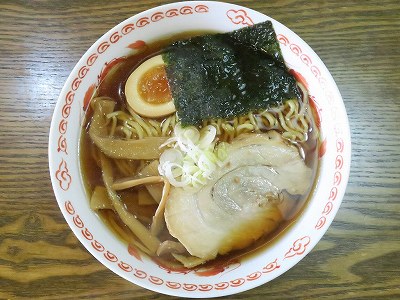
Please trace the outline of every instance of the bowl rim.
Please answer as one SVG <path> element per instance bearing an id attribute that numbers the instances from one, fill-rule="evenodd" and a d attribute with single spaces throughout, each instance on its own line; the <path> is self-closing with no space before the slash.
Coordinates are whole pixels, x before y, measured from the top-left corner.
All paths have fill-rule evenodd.
<path id="1" fill-rule="evenodd" d="M 134 15 L 116 25 L 105 33 L 93 43 L 91 47 L 85 52 L 76 64 L 67 79 L 59 95 L 54 111 L 50 128 L 48 150 L 50 175 L 53 189 L 57 202 L 64 217 L 74 234 L 91 254 L 106 267 L 118 275 L 139 286 L 157 292 L 170 295 L 184 297 L 194 297 L 196 298 L 205 297 L 205 293 L 193 293 L 187 290 L 159 289 L 157 285 L 149 285 L 142 281 L 134 280 L 131 276 L 129 279 L 124 272 L 117 268 L 112 268 L 109 263 L 100 256 L 94 249 L 87 246 L 87 240 L 79 233 L 66 207 L 66 203 L 59 194 L 59 190 L 58 183 L 54 175 L 57 171 L 54 161 L 57 154 L 54 149 L 57 144 L 56 138 L 57 138 L 56 129 L 59 125 L 54 115 L 61 110 L 64 100 L 70 87 L 73 83 L 74 78 L 73 74 L 78 73 L 81 66 L 87 59 L 88 55 L 98 47 L 101 41 L 110 36 L 118 29 L 129 23 L 130 20 L 136 20 L 149 15 L 155 13 L 161 9 L 165 10 L 180 5 L 188 5 L 193 6 L 197 5 L 218 6 L 240 10 L 245 10 L 248 14 L 252 14 L 264 17 L 271 20 L 295 36 L 296 40 L 302 41 L 301 46 L 305 48 L 308 54 L 312 54 L 313 59 L 317 58 L 318 65 L 324 73 L 330 75 L 327 79 L 334 88 L 334 92 L 342 101 L 335 103 L 338 110 L 342 112 L 340 128 L 342 130 L 340 138 L 346 140 L 346 150 L 341 152 L 343 157 L 344 162 L 342 166 L 341 179 L 341 189 L 335 196 L 335 206 L 331 208 L 329 218 L 325 218 L 324 225 L 318 230 L 318 236 L 312 240 L 302 256 L 295 262 L 285 269 L 277 270 L 275 274 L 271 279 L 265 280 L 257 280 L 246 282 L 246 285 L 235 289 L 229 288 L 218 290 L 214 289 L 212 294 L 207 293 L 207 297 L 216 297 L 234 294 L 251 289 L 267 282 L 279 276 L 290 269 L 306 256 L 321 239 L 332 222 L 338 210 L 344 195 L 350 171 L 351 147 L 350 131 L 348 119 L 343 99 L 331 74 L 315 52 L 294 32 L 276 20 L 266 15 L 243 6 L 223 2 L 211 1 L 182 1 L 154 7 Z M 304 214 L 299 218 L 305 218 Z M 293 45 L 288 41 L 289 45 Z M 337 149 L 338 145 L 334 145 Z M 299 219 L 296 223 L 300 223 Z M 324 217 L 322 213 L 321 218 Z"/>

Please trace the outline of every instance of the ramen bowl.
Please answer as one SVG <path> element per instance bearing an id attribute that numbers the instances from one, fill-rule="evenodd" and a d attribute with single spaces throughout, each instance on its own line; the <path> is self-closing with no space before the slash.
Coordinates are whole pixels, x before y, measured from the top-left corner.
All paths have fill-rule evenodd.
<path id="1" fill-rule="evenodd" d="M 138 14 L 117 25 L 96 41 L 82 57 L 72 71 L 61 92 L 54 111 L 51 126 L 49 144 L 49 168 L 54 192 L 62 213 L 77 238 L 96 259 L 119 276 L 141 287 L 164 294 L 194 298 L 215 297 L 238 293 L 265 284 L 292 268 L 312 250 L 331 224 L 344 195 L 350 169 L 350 137 L 347 116 L 341 96 L 331 74 L 316 54 L 306 43 L 288 28 L 269 17 L 251 9 L 227 3 L 200 1 L 170 3 Z M 79 142 L 84 111 L 104 75 L 118 58 L 129 55 L 144 43 L 150 43 L 184 31 L 227 32 L 266 20 L 272 21 L 287 66 L 296 72 L 307 87 L 318 115 L 316 122 L 321 134 L 318 152 L 318 175 L 307 205 L 295 222 L 269 245 L 260 248 L 251 254 L 217 267 L 171 270 L 149 258 L 141 252 L 133 251 L 110 230 L 90 208 L 81 173 L 79 158 Z"/>

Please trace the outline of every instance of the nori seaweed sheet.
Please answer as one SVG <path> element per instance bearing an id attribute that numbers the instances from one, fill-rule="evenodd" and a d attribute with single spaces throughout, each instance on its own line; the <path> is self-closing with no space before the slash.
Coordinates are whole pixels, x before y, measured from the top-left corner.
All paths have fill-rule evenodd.
<path id="1" fill-rule="evenodd" d="M 190 125 L 198 125 L 204 120 L 216 118 L 222 118 L 226 119 L 260 109 L 265 109 L 273 105 L 279 104 L 289 99 L 299 98 L 300 94 L 294 78 L 289 72 L 284 62 L 272 23 L 267 21 L 227 33 L 203 35 L 180 41 L 171 44 L 163 55 L 166 66 L 167 77 L 177 112 L 183 126 Z"/>

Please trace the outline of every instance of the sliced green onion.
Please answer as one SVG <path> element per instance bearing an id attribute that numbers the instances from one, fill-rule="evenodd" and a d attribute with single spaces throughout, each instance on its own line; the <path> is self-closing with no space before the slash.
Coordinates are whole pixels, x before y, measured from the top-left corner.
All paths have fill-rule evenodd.
<path id="1" fill-rule="evenodd" d="M 160 155 L 159 173 L 167 178 L 171 185 L 178 187 L 192 187 L 199 188 L 207 183 L 217 166 L 221 166 L 227 155 L 225 143 L 221 143 L 216 146 L 216 137 L 217 129 L 212 125 L 206 126 L 199 131 L 196 127 L 192 126 L 183 128 L 179 122 L 174 126 L 174 136 L 167 140 L 161 147 L 170 146 Z"/>

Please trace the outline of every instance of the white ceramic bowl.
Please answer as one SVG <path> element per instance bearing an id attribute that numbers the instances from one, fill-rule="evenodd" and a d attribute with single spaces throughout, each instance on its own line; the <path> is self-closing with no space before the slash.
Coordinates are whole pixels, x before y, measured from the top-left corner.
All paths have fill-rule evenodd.
<path id="1" fill-rule="evenodd" d="M 98 39 L 82 57 L 69 76 L 62 90 L 55 108 L 51 125 L 49 145 L 49 161 L 52 184 L 59 206 L 66 220 L 77 237 L 93 256 L 115 273 L 137 285 L 161 293 L 191 298 L 214 297 L 237 293 L 256 287 L 273 279 L 290 269 L 306 255 L 319 241 L 331 223 L 341 203 L 349 175 L 350 157 L 350 137 L 347 117 L 343 102 L 335 82 L 324 64 L 306 43 L 285 26 L 267 16 L 247 8 L 222 2 L 193 1 L 170 4 L 154 8 L 136 15 L 119 24 Z M 321 120 L 320 126 L 324 142 L 320 149 L 320 174 L 316 188 L 307 207 L 294 226 L 273 244 L 251 257 L 227 266 L 222 270 L 175 272 L 164 269 L 143 255 L 131 255 L 128 251 L 127 246 L 114 236 L 110 231 L 90 209 L 83 185 L 78 156 L 78 144 L 83 116 L 84 102 L 90 99 L 99 82 L 100 75 L 110 63 L 117 58 L 131 53 L 137 41 L 151 42 L 172 34 L 190 30 L 203 30 L 230 31 L 268 19 L 272 21 L 286 62 L 293 69 L 302 75 L 308 84 L 310 93 L 314 98 Z"/>

